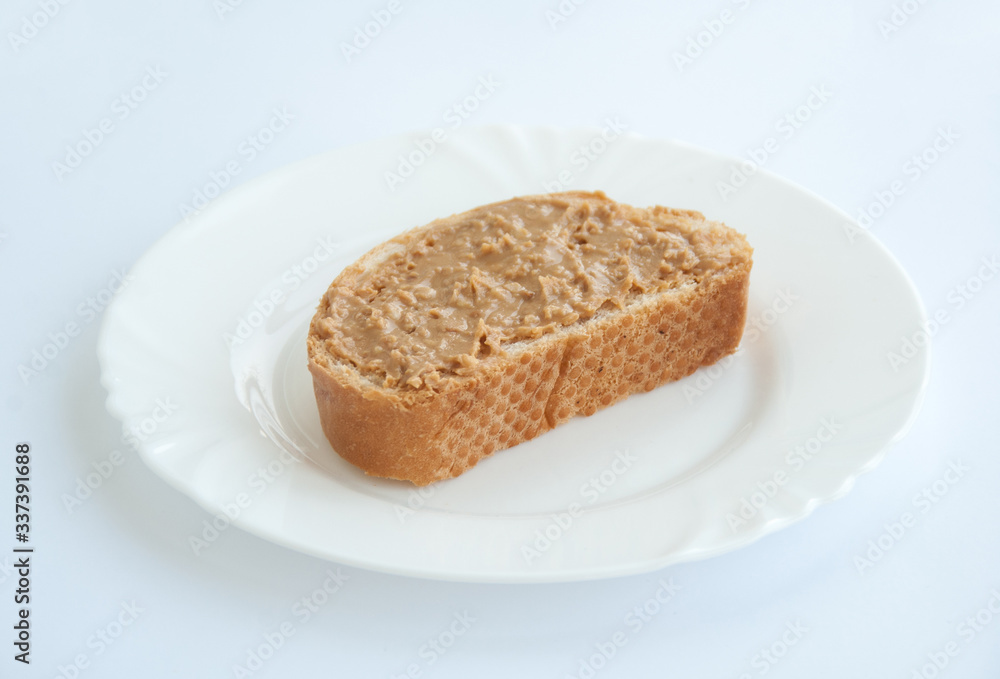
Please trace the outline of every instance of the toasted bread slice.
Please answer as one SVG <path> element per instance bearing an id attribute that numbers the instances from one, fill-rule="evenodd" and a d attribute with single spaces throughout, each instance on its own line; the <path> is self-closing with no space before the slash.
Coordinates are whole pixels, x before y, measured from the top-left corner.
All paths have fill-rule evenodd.
<path id="1" fill-rule="evenodd" d="M 318 306 L 308 337 L 309 364 L 323 430 L 337 453 L 369 474 L 423 485 L 462 474 L 484 457 L 532 438 L 580 414 L 589 415 L 626 397 L 681 378 L 737 350 L 745 322 L 752 249 L 741 234 L 696 212 L 659 207 L 640 209 L 612 201 L 602 193 L 568 192 L 511 199 L 431 222 L 381 244 L 347 267 L 334 281 Z"/>

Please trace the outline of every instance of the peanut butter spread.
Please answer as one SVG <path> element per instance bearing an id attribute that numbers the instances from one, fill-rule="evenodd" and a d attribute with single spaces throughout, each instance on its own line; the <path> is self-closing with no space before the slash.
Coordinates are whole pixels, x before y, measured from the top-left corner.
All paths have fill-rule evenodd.
<path id="1" fill-rule="evenodd" d="M 327 291 L 328 316 L 318 323 L 326 348 L 335 358 L 352 363 L 367 379 L 386 387 L 441 390 L 447 383 L 468 377 L 481 359 L 504 352 L 504 345 L 541 336 L 587 320 L 603 309 L 621 309 L 632 296 L 674 288 L 728 264 L 730 252 L 715 229 L 699 227 L 689 214 L 664 208 L 638 209 L 613 202 L 599 192 L 571 202 L 557 196 L 532 196 L 489 205 L 439 221 L 373 267 Z"/>

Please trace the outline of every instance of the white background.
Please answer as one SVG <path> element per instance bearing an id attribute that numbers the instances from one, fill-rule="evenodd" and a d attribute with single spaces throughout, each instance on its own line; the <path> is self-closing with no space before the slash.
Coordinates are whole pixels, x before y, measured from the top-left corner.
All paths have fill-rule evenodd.
<path id="1" fill-rule="evenodd" d="M 392 677 L 416 663 L 423 677 L 577 677 L 597 645 L 623 629 L 628 639 L 597 677 L 912 677 L 937 673 L 929 658 L 953 641 L 957 652 L 940 677 L 1000 677 L 1000 614 L 970 637 L 959 625 L 988 605 L 1000 584 L 1000 466 L 996 441 L 1000 280 L 988 281 L 958 309 L 955 287 L 978 275 L 982 259 L 999 256 L 1000 6 L 992 2 L 893 2 L 803 3 L 773 0 L 705 3 L 588 1 L 552 26 L 559 3 L 402 1 L 390 23 L 349 61 L 341 49 L 387 2 L 342 3 L 245 1 L 225 12 L 208 0 L 147 4 L 104 1 L 58 3 L 9 0 L 0 12 L 0 268 L 3 372 L 0 506 L 0 677 L 230 677 L 264 635 L 291 619 L 297 631 L 253 677 Z M 233 529 L 198 557 L 187 542 L 208 515 L 149 471 L 122 442 L 120 426 L 106 413 L 95 350 L 98 326 L 76 310 L 180 220 L 180 208 L 262 127 L 278 106 L 295 119 L 234 178 L 233 185 L 311 154 L 400 132 L 444 125 L 444 114 L 490 76 L 500 85 L 463 124 L 514 123 L 593 127 L 616 115 L 638 134 L 675 139 L 741 158 L 775 134 L 775 123 L 805 102 L 812 88 L 826 88 L 832 95 L 764 165 L 857 216 L 897 179 L 904 190 L 870 227 L 908 270 L 931 314 L 945 308 L 951 320 L 934 335 L 930 384 L 920 415 L 906 438 L 846 496 L 793 526 L 734 553 L 641 576 L 563 585 L 503 586 L 423 581 L 340 567 L 349 580 L 308 623 L 292 616 L 293 603 L 320 586 L 332 566 Z M 33 445 L 32 528 L 32 665 L 13 662 L 13 446 L 24 439 Z M 125 464 L 76 511 L 68 513 L 61 498 L 114 449 L 125 451 Z M 70 321 L 83 329 L 39 374 L 22 379 L 17 369 Z M 907 510 L 918 520 L 873 566 L 860 572 L 855 559 Z M 681 589 L 639 633 L 624 625 L 625 616 L 670 579 Z M 465 610 L 477 621 L 432 665 L 420 648 Z M 115 126 L 71 173 L 53 168 L 106 116 Z M 913 497 L 944 477 L 950 460 L 971 468 L 923 513 Z M 941 129 L 957 137 L 919 177 L 905 165 L 934 142 Z M 93 641 L 133 599 L 142 612 L 109 647 Z M 165 75 L 122 120 L 119 99 L 157 68 Z M 705 47 L 684 65 L 676 59 L 699 35 Z M 808 630 L 787 648 L 781 638 L 789 623 Z M 784 656 L 771 665 L 760 650 L 773 647 Z M 88 663 L 81 671 L 69 667 L 81 654 Z M 728 24 L 712 24 L 727 9 Z"/>

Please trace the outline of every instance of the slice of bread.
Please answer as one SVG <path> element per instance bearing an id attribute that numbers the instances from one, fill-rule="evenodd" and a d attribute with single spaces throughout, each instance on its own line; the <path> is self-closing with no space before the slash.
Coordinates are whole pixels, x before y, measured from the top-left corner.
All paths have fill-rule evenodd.
<path id="1" fill-rule="evenodd" d="M 462 474 L 485 456 L 530 439 L 580 414 L 589 415 L 626 397 L 681 378 L 737 350 L 745 322 L 752 249 L 741 234 L 696 212 L 659 207 L 640 209 L 612 201 L 602 193 L 568 192 L 517 198 L 434 221 L 382 243 L 345 269 L 334 281 L 318 306 L 308 337 L 309 364 L 323 430 L 337 453 L 369 474 L 423 485 Z M 518 265 L 509 268 L 494 245 L 501 241 Z M 433 280 L 448 280 L 445 290 L 433 290 Z M 451 277 L 432 279 L 427 271 Z"/>

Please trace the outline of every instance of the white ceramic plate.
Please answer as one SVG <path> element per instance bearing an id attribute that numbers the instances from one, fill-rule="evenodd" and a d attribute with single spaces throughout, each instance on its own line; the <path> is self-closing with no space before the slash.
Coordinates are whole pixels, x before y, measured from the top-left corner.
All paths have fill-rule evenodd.
<path id="1" fill-rule="evenodd" d="M 106 313 L 98 348 L 109 411 L 142 434 L 141 456 L 160 476 L 208 510 L 265 539 L 337 562 L 394 573 L 453 580 L 509 582 L 581 580 L 642 572 L 731 550 L 808 515 L 817 505 L 845 494 L 859 474 L 871 469 L 912 420 L 927 380 L 929 355 L 926 346 L 901 366 L 887 357 L 925 321 L 922 306 L 908 278 L 890 254 L 867 233 L 848 232 L 849 217 L 816 196 L 761 171 L 725 200 L 718 189 L 739 162 L 676 143 L 627 135 L 608 140 L 599 131 L 500 126 L 452 131 L 423 159 L 426 133 L 394 137 L 320 155 L 270 173 L 220 197 L 196 218 L 173 229 L 135 264 L 133 278 Z M 337 272 L 371 246 L 409 227 L 495 200 L 561 188 L 600 189 L 616 200 L 642 206 L 657 204 L 697 209 L 746 233 L 756 252 L 750 291 L 750 323 L 739 355 L 674 384 L 638 396 L 487 459 L 462 476 L 419 491 L 409 484 L 370 478 L 337 457 L 322 435 L 306 367 L 305 332 L 314 307 Z M 390 190 L 386 173 L 399 170 L 401 153 L 420 163 Z M 156 399 L 169 399 L 178 409 L 164 418 Z"/>

